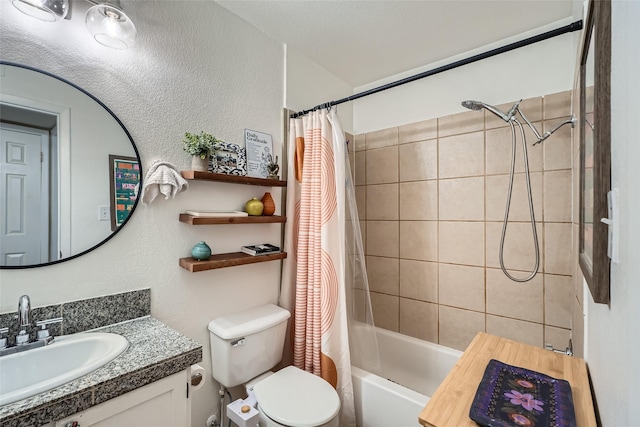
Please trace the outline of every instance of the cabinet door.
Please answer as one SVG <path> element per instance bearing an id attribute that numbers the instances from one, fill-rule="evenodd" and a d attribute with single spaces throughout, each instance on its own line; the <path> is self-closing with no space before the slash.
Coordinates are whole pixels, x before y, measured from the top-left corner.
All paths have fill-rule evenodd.
<path id="1" fill-rule="evenodd" d="M 190 427 L 190 401 L 187 397 L 187 387 L 188 381 L 187 370 L 178 373 L 78 413 L 56 422 L 54 427 L 63 427 L 72 426 L 75 420 L 77 427 L 108 427 L 155 426 Z"/>

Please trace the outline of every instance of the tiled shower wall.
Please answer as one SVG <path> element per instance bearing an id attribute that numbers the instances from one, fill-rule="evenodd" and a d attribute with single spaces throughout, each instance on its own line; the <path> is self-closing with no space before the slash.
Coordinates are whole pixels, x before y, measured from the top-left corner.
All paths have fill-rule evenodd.
<path id="1" fill-rule="evenodd" d="M 500 270 L 498 252 L 508 186 L 511 155 L 511 130 L 505 122 L 485 110 L 462 113 L 355 136 L 354 170 L 357 202 L 364 243 L 374 320 L 377 326 L 458 349 L 464 349 L 479 330 L 539 346 L 547 343 L 564 350 L 569 340 L 573 289 L 572 168 L 571 127 L 566 125 L 543 143 L 535 146 L 533 132 L 527 130 L 529 164 L 541 259 L 539 273 L 528 283 L 510 281 Z M 516 150 L 516 173 L 504 254 L 505 265 L 515 277 L 527 277 L 535 262 L 521 146 Z M 571 91 L 523 100 L 520 107 L 529 120 L 543 133 L 571 115 Z M 507 111 L 509 104 L 498 107 Z"/>

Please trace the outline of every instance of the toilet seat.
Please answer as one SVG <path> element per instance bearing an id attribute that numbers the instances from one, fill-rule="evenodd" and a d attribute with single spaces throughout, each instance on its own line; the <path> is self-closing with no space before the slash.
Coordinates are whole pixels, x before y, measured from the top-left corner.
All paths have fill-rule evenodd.
<path id="1" fill-rule="evenodd" d="M 305 427 L 313 427 L 320 426 L 330 421 L 338 414 L 340 407 L 340 401 L 336 391 L 328 382 L 317 376 L 292 366 L 288 366 L 256 384 L 253 389 L 262 412 L 271 419 L 286 426 Z"/>

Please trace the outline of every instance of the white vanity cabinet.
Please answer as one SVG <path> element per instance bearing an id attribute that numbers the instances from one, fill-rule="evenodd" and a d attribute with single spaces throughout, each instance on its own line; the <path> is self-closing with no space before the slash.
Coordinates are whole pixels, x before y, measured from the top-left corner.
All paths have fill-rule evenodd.
<path id="1" fill-rule="evenodd" d="M 51 423 L 42 427 L 108 427 L 155 426 L 190 427 L 191 401 L 188 395 L 189 369 L 187 369 L 100 404 L 56 422 Z"/>

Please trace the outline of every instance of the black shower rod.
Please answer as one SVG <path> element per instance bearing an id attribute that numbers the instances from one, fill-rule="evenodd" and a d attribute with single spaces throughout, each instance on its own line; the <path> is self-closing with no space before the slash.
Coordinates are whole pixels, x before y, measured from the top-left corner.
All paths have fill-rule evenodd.
<path id="1" fill-rule="evenodd" d="M 296 118 L 316 110 L 324 108 L 329 108 L 336 105 L 351 101 L 370 95 L 408 83 L 465 65 L 519 48 L 567 33 L 577 31 L 583 29 L 583 21 L 579 20 L 565 26 L 500 47 L 460 60 L 408 77 L 337 100 L 320 104 L 310 109 L 301 111 L 293 114 L 289 117 Z"/>

